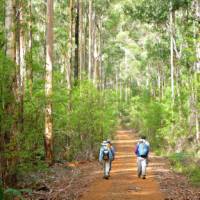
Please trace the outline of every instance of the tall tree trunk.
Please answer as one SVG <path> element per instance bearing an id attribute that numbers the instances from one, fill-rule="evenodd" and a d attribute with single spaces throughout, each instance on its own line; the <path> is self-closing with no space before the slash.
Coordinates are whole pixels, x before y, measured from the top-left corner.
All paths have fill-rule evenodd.
<path id="1" fill-rule="evenodd" d="M 125 92 L 124 90 L 125 96 L 124 94 L 125 98 L 125 102 L 127 103 L 128 99 L 128 88 L 127 84 L 128 80 L 128 60 L 127 51 L 125 48 L 124 62 L 126 75 L 126 79 L 124 84 L 125 86 Z"/>
<path id="2" fill-rule="evenodd" d="M 199 43 L 200 36 L 199 32 L 200 30 L 198 29 L 197 37 L 196 48 L 196 59 L 197 57 L 196 68 L 193 76 L 194 78 L 194 82 L 193 80 L 194 88 L 195 104 L 195 120 L 196 136 L 196 140 L 199 144 L 200 142 L 200 118 L 199 114 L 200 116 L 199 103 L 199 86 L 200 88 L 198 74 L 200 71 L 200 41 Z M 198 5 L 199 7 L 198 11 L 199 10 L 200 12 L 200 1 Z M 200 13 L 199 14 L 200 16 Z"/>
<path id="3" fill-rule="evenodd" d="M 69 25 L 68 30 L 69 28 L 68 46 L 68 57 L 67 55 L 68 61 L 67 59 L 66 73 L 67 87 L 70 92 L 71 88 L 71 77 L 72 61 L 72 42 L 73 26 L 73 0 L 70 0 L 69 3 Z"/>
<path id="4" fill-rule="evenodd" d="M 5 151 L 8 151 L 8 147 L 11 140 L 15 137 L 17 133 L 16 124 L 17 119 L 15 119 L 16 113 L 17 112 L 15 104 L 16 93 L 16 74 L 15 61 L 16 57 L 15 52 L 15 19 L 15 1 L 11 0 L 6 0 L 5 3 L 5 23 L 6 45 L 5 54 L 13 63 L 13 69 L 12 72 L 14 73 L 9 75 L 13 78 L 11 78 L 10 82 L 6 84 L 9 84 L 10 91 L 10 97 L 14 97 L 13 102 L 10 98 L 8 102 L 2 96 L 1 98 L 2 102 L 1 103 L 3 115 L 1 119 L 1 123 L 3 124 L 5 119 L 5 123 L 8 123 L 8 119 L 13 121 L 13 124 L 8 128 L 1 126 L 0 143 L 0 178 L 3 182 L 3 186 L 7 186 L 12 184 L 12 181 L 15 181 L 16 176 L 12 173 L 10 169 L 16 165 L 13 165 L 13 158 L 7 158 Z"/>
<path id="5" fill-rule="evenodd" d="M 93 74 L 93 82 L 97 87 L 97 78 L 98 80 L 97 76 L 98 78 L 97 72 L 98 74 L 97 70 L 98 72 L 98 49 L 97 34 L 97 29 L 95 24 L 95 20 L 94 18 L 93 33 L 93 45 L 94 43 L 93 52 L 93 59 L 94 57 L 93 61 L 94 59 L 93 67 L 94 65 L 93 69 L 94 67 Z"/>
<path id="6" fill-rule="evenodd" d="M 74 80 L 76 83 L 79 77 L 79 0 L 77 0 L 76 5 L 76 12 L 75 27 L 75 53 L 74 68 Z"/>
<path id="7" fill-rule="evenodd" d="M 20 64 L 19 62 L 20 67 L 19 86 L 19 97 L 20 101 L 19 110 L 19 129 L 21 133 L 23 131 L 24 111 L 24 98 L 25 80 L 26 74 L 25 57 L 25 41 L 24 24 L 24 15 L 23 11 L 24 9 L 21 1 L 21 4 L 19 8 L 20 9 L 19 14 L 19 56 Z"/>
<path id="8" fill-rule="evenodd" d="M 89 13 L 88 15 L 89 10 L 86 5 L 88 4 L 84 3 L 84 12 L 85 10 L 84 14 L 85 12 L 84 19 L 85 19 L 84 22 L 84 29 L 83 27 L 84 31 L 83 29 L 84 33 L 84 43 L 83 54 L 83 58 L 84 68 L 85 76 L 89 78 L 89 70 L 88 72 L 89 68 L 88 66 L 89 61 L 88 60 L 89 56 L 88 51 L 89 51 L 88 42 L 89 30 L 88 32 L 89 26 Z"/>
<path id="9" fill-rule="evenodd" d="M 161 70 L 162 66 L 159 62 L 157 69 L 157 73 L 158 83 L 158 93 L 160 101 L 162 100 L 162 68 Z"/>
<path id="10" fill-rule="evenodd" d="M 82 80 L 83 68 L 83 52 L 84 46 L 83 41 L 84 43 L 83 36 L 83 0 L 79 0 L 79 79 Z"/>
<path id="11" fill-rule="evenodd" d="M 6 40 L 7 38 L 6 45 L 6 55 L 13 61 L 15 61 L 15 43 L 14 22 L 15 12 L 14 7 L 15 5 L 13 0 L 6 0 L 5 3 L 5 24 Z"/>
<path id="12" fill-rule="evenodd" d="M 121 78 L 122 74 L 121 71 L 122 73 L 122 69 L 120 68 L 122 68 L 120 64 L 119 73 L 119 85 L 120 99 L 120 104 L 122 101 L 123 96 L 122 91 L 123 93 L 122 88 L 122 76 Z"/>
<path id="13" fill-rule="evenodd" d="M 102 69 L 103 71 L 102 66 L 102 20 L 101 18 L 103 17 L 100 17 L 98 21 L 99 21 L 99 25 L 98 26 L 99 28 L 98 41 L 99 53 L 98 51 L 99 66 L 99 87 L 102 92 Z"/>
<path id="14" fill-rule="evenodd" d="M 32 0 L 29 0 L 29 18 L 30 16 L 29 23 L 29 42 L 28 46 L 29 50 L 29 58 L 28 69 L 27 78 L 29 82 L 29 87 L 30 95 L 32 96 L 33 80 L 33 68 L 32 64 L 33 66 L 32 50 L 33 39 L 32 24 Z"/>
<path id="15" fill-rule="evenodd" d="M 194 18 L 198 21 L 196 23 L 194 20 L 193 25 L 193 29 L 194 45 L 196 48 L 196 62 L 194 63 L 193 72 L 191 75 L 192 80 L 192 89 L 191 96 L 193 97 L 194 101 L 192 105 L 190 106 L 191 112 L 192 117 L 195 118 L 196 139 L 197 143 L 200 143 L 200 123 L 199 99 L 199 95 L 198 91 L 200 86 L 199 83 L 199 77 L 198 75 L 200 71 L 200 29 L 199 25 L 200 19 L 200 0 L 194 0 L 193 3 Z M 191 124 L 190 125 L 191 127 Z"/>
<path id="16" fill-rule="evenodd" d="M 199 74 L 200 72 L 200 29 L 199 25 L 200 19 L 200 0 L 197 0 L 196 3 L 196 13 L 195 11 L 196 16 L 198 19 L 198 23 L 197 28 L 198 26 L 197 34 L 196 51 L 196 58 L 197 58 L 195 74 L 195 85 L 196 101 L 196 105 L 195 110 L 196 110 L 195 114 L 196 122 L 196 139 L 199 144 L 200 142 L 200 118 L 199 103 L 199 93 L 198 93 L 200 85 L 197 83 L 199 83 L 199 79 L 197 74 Z"/>
<path id="17" fill-rule="evenodd" d="M 197 24 L 193 24 L 197 26 L 197 30 L 194 30 L 195 36 L 198 39 L 194 42 L 196 42 L 196 58 L 197 58 L 195 71 L 198 73 L 200 72 L 200 29 L 199 25 L 200 21 L 200 0 L 194 0 L 194 10 L 195 18 L 196 18 L 198 22 Z"/>
<path id="18" fill-rule="evenodd" d="M 88 43 L 89 41 L 88 48 L 88 79 L 91 80 L 92 80 L 92 0 L 89 0 L 89 34 Z"/>
<path id="19" fill-rule="evenodd" d="M 53 0 L 47 0 L 47 18 L 46 31 L 47 29 L 46 36 L 46 66 L 45 85 L 45 94 L 46 98 L 45 115 L 45 127 L 44 138 L 46 158 L 46 162 L 51 165 L 53 162 L 53 138 L 52 119 L 52 99 L 51 101 L 52 95 L 52 80 L 53 60 Z"/>
<path id="20" fill-rule="evenodd" d="M 91 44 L 91 67 L 92 65 L 91 71 L 91 75 L 93 83 L 95 82 L 94 71 L 95 73 L 95 46 L 96 30 L 96 23 L 95 25 L 96 16 L 95 9 L 93 9 L 92 12 L 92 28 L 91 32 L 92 30 L 91 41 L 92 41 Z"/>
<path id="21" fill-rule="evenodd" d="M 174 50 L 173 41 L 174 37 L 173 39 L 174 29 L 174 13 L 173 8 L 172 1 L 170 1 L 170 57 L 171 73 L 171 96 L 173 104 L 174 104 L 174 97 L 175 99 L 174 90 Z"/>

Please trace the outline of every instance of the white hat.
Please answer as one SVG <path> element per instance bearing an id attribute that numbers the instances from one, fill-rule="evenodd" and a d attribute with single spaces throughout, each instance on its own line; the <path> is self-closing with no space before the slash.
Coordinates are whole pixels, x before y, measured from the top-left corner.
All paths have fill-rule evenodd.
<path id="1" fill-rule="evenodd" d="M 101 145 L 106 146 L 108 144 L 107 141 L 103 141 L 101 144 Z"/>
<path id="2" fill-rule="evenodd" d="M 139 139 L 139 143 L 142 143 L 146 141 L 143 139 Z"/>

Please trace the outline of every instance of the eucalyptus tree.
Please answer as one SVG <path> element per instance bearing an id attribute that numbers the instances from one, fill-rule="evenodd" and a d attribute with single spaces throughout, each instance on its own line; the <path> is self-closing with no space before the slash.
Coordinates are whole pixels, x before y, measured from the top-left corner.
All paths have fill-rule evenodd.
<path id="1" fill-rule="evenodd" d="M 46 64 L 45 69 L 46 67 L 45 84 L 45 94 L 46 98 L 45 115 L 45 129 L 44 133 L 45 143 L 46 161 L 50 164 L 52 164 L 53 160 L 53 139 L 52 110 L 52 79 L 53 59 L 53 0 L 48 0 L 47 3 L 47 15 L 46 13 L 47 19 L 46 26 L 47 30 L 46 37 Z"/>
<path id="2" fill-rule="evenodd" d="M 89 0 L 89 26 L 88 30 L 89 28 L 88 44 L 88 79 L 91 80 L 92 78 L 92 24 L 93 8 L 93 0 Z"/>
<path id="3" fill-rule="evenodd" d="M 0 160 L 1 164 L 0 169 L 0 174 L 4 185 L 10 184 L 10 180 L 8 180 L 13 178 L 13 171 L 12 175 L 9 167 L 11 164 L 10 160 L 4 155 L 7 151 L 6 147 L 15 137 L 17 133 L 16 124 L 16 117 L 15 119 L 17 109 L 15 105 L 16 97 L 16 83 L 15 74 L 16 70 L 15 59 L 16 58 L 15 53 L 15 22 L 14 18 L 15 14 L 15 8 L 14 10 L 15 5 L 13 1 L 6 1 L 3 8 L 3 4 L 1 4 L 1 10 L 5 9 L 5 14 L 3 17 L 1 14 L 1 23 L 5 30 L 5 40 L 2 34 L 1 35 L 1 45 L 5 48 L 5 52 L 1 50 L 0 53 L 1 58 L 0 59 L 0 75 L 1 95 L 0 122 L 0 152 Z M 13 161 L 13 156 L 11 156 L 11 160 Z M 3 32 L 1 29 L 1 33 Z"/>

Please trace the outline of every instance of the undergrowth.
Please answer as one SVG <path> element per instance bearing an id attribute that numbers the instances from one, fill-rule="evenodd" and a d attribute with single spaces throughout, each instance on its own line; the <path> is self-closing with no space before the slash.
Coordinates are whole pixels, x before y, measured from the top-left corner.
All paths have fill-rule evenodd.
<path id="1" fill-rule="evenodd" d="M 168 156 L 170 157 L 168 157 L 170 161 L 174 171 L 180 173 L 181 173 L 187 176 L 192 185 L 196 186 L 200 186 L 200 168 L 194 158 L 194 154 L 190 153 L 180 152 L 182 153 L 175 153 Z"/>

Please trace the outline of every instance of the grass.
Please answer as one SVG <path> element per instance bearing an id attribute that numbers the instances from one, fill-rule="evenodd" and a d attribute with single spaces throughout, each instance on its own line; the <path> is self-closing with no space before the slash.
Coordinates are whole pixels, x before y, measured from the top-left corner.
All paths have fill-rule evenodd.
<path id="1" fill-rule="evenodd" d="M 175 172 L 181 173 L 185 175 L 189 178 L 189 180 L 193 186 L 200 186 L 200 166 L 196 163 L 194 159 L 194 155 L 188 153 L 182 152 L 180 153 L 176 153 L 172 154 L 168 157 Z"/>

